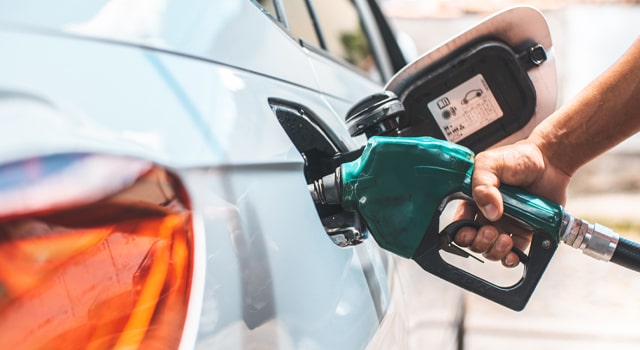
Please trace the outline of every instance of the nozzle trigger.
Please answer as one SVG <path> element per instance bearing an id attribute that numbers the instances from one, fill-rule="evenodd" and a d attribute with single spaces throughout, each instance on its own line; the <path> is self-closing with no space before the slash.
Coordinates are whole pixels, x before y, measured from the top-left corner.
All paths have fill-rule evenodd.
<path id="1" fill-rule="evenodd" d="M 438 241 L 440 249 L 447 252 L 464 258 L 468 258 L 470 257 L 480 262 L 480 263 L 484 263 L 484 261 L 466 251 L 453 243 L 453 237 L 457 234 L 458 230 L 464 227 L 472 227 L 476 229 L 476 230 L 480 228 L 481 224 L 475 221 L 466 219 L 468 220 L 461 220 L 455 221 L 451 223 L 447 226 L 439 233 L 439 237 Z"/>
<path id="2" fill-rule="evenodd" d="M 478 230 L 482 225 L 474 220 L 466 219 L 455 221 L 446 226 L 439 234 L 439 245 L 440 249 L 452 254 L 466 258 L 470 257 L 484 264 L 484 261 L 469 253 L 453 243 L 453 239 L 459 230 L 464 227 L 472 227 Z M 510 250 L 517 255 L 521 263 L 527 264 L 530 258 L 524 252 L 514 247 Z"/>

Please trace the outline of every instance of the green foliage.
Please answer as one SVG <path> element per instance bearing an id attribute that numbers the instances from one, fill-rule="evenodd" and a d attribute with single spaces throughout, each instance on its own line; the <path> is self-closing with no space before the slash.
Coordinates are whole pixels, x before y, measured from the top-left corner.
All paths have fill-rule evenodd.
<path id="1" fill-rule="evenodd" d="M 362 62 L 366 60 L 370 55 L 370 50 L 365 36 L 361 28 L 356 29 L 356 30 L 348 32 L 343 32 L 340 37 L 341 42 L 345 51 L 346 55 L 345 59 L 349 62 L 357 66 Z"/>

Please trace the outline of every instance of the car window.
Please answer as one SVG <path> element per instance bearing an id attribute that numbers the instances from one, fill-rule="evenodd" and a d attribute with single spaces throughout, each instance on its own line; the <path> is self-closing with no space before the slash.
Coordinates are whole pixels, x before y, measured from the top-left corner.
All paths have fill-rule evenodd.
<path id="1" fill-rule="evenodd" d="M 364 28 L 360 14 L 353 0 L 255 0 L 259 5 L 274 18 L 278 19 L 289 31 L 293 37 L 303 40 L 304 44 L 329 52 L 330 56 L 337 57 L 353 66 L 365 75 L 374 80 L 382 82 L 382 76 L 373 53 L 368 35 Z"/>
<path id="2" fill-rule="evenodd" d="M 381 77 L 374 57 L 372 53 L 370 41 L 363 27 L 360 15 L 357 8 L 352 0 L 315 0 L 313 3 L 316 17 L 318 22 L 322 37 L 327 49 L 330 53 L 343 59 L 352 64 L 375 80 L 381 81 Z"/>
<path id="3" fill-rule="evenodd" d="M 284 11 L 286 18 L 286 23 L 292 35 L 301 39 L 317 47 L 322 47 L 318 34 L 314 26 L 311 14 L 304 0 L 280 0 L 280 2 L 284 7 Z"/>

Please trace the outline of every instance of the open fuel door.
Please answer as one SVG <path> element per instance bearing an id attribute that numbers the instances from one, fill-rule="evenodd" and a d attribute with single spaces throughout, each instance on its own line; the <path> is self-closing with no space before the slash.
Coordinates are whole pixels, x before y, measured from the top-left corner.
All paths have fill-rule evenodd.
<path id="1" fill-rule="evenodd" d="M 514 142 L 527 136 L 537 124 L 552 113 L 556 107 L 557 84 L 550 32 L 544 16 L 534 8 L 521 6 L 508 9 L 489 17 L 476 26 L 464 32 L 405 66 L 386 84 L 384 92 L 367 98 L 353 108 L 347 116 L 347 124 L 352 134 L 411 136 L 431 136 L 463 145 L 476 152 L 495 146 Z"/>

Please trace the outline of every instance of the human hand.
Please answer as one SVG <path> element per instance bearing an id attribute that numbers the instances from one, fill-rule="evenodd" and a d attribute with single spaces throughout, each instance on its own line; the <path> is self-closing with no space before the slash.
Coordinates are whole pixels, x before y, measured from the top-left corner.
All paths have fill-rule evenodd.
<path id="1" fill-rule="evenodd" d="M 475 203 L 465 202 L 458 206 L 454 219 L 474 219 L 484 225 L 479 230 L 466 226 L 456 234 L 455 241 L 458 245 L 469 248 L 475 252 L 482 253 L 489 260 L 501 260 L 506 267 L 516 267 L 519 261 L 518 256 L 510 250 L 514 247 L 524 252 L 531 242 L 531 233 L 522 229 L 512 220 L 503 216 L 503 202 L 499 187 L 501 183 L 517 186 L 531 193 L 561 204 L 566 203 L 566 190 L 571 177 L 555 166 L 532 140 L 527 139 L 518 143 L 482 152 L 476 156 L 472 181 L 472 193 Z"/>

